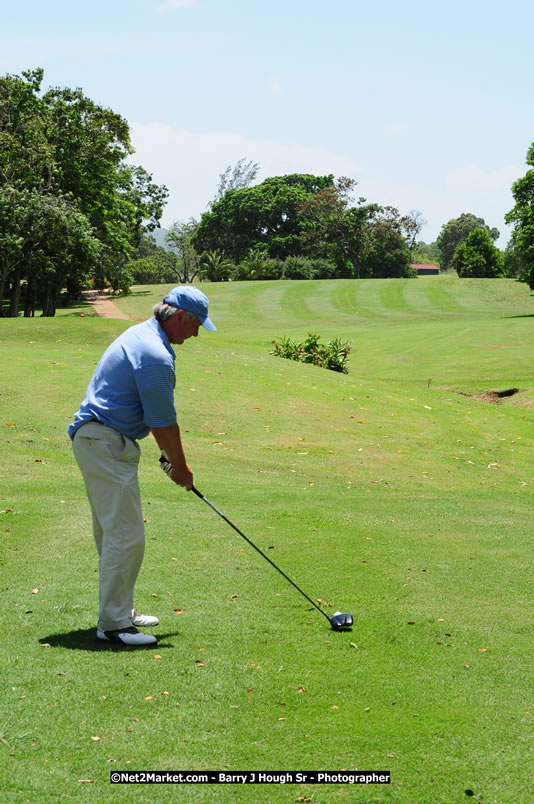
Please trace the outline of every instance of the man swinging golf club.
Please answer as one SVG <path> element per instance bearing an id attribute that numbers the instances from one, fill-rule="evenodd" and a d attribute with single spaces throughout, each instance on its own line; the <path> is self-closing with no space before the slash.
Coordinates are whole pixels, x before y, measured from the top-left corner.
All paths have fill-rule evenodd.
<path id="1" fill-rule="evenodd" d="M 208 297 L 194 286 L 178 286 L 153 308 L 154 317 L 125 331 L 106 350 L 96 368 L 81 406 L 68 430 L 76 459 L 83 476 L 92 514 L 94 536 L 99 557 L 99 614 L 96 638 L 132 647 L 142 647 L 157 644 L 155 636 L 138 631 L 137 627 L 155 627 L 159 619 L 135 612 L 133 599 L 134 587 L 143 559 L 145 538 L 137 471 L 140 454 L 138 440 L 152 432 L 160 449 L 165 451 L 172 465 L 171 480 L 189 491 L 193 488 L 193 474 L 187 463 L 178 426 L 173 395 L 175 384 L 175 353 L 170 344 L 182 345 L 189 337 L 197 337 L 200 326 L 212 331 L 216 329 L 208 315 Z"/>

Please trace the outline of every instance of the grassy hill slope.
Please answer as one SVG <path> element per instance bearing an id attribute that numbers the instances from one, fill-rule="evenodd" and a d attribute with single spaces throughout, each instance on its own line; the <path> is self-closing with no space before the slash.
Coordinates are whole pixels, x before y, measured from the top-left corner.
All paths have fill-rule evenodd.
<path id="1" fill-rule="evenodd" d="M 235 283 L 205 285 L 217 330 L 177 348 L 177 410 L 196 485 L 327 611 L 351 611 L 356 619 L 352 634 L 333 634 L 323 619 L 202 502 L 171 485 L 158 468 L 155 442 L 145 439 L 140 470 L 148 547 L 138 586 L 138 607 L 161 617 L 157 651 L 120 652 L 94 644 L 97 568 L 87 503 L 65 432 L 102 350 L 128 323 L 79 316 L 75 308 L 54 319 L 0 321 L 1 421 L 2 429 L 0 543 L 5 612 L 10 612 L 2 645 L 4 674 L 2 736 L 8 771 L 0 785 L 11 800 L 110 797 L 110 769 L 389 769 L 393 784 L 370 791 L 344 785 L 266 787 L 188 786 L 187 800 L 294 801 L 299 795 L 312 800 L 461 801 L 472 794 L 485 801 L 526 801 L 532 755 L 532 581 L 530 569 L 532 514 L 533 299 L 526 286 L 506 280 L 431 278 L 415 280 Z M 348 377 L 270 356 L 271 340 L 284 335 L 302 339 L 310 332 L 352 340 Z M 146 287 L 117 302 L 133 321 L 143 319 L 167 288 Z M 496 405 L 477 400 L 472 394 L 521 388 Z M 122 788 L 125 799 L 154 800 L 149 788 Z M 176 790 L 161 786 L 157 800 L 175 798 Z"/>

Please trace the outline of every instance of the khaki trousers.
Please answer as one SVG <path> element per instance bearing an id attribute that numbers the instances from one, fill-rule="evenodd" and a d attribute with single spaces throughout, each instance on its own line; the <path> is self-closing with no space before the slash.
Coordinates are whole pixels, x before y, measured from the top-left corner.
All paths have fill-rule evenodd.
<path id="1" fill-rule="evenodd" d="M 101 423 L 93 421 L 80 426 L 74 435 L 73 450 L 84 479 L 92 514 L 94 536 L 99 557 L 99 610 L 98 629 L 105 631 L 130 627 L 133 607 L 133 590 L 143 560 L 145 540 L 137 472 L 140 454 L 140 449 L 136 441 Z"/>

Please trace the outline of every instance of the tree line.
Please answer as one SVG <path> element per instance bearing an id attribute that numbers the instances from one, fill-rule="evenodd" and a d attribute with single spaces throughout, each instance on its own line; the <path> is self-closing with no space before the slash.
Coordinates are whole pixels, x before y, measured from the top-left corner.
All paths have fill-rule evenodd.
<path id="1" fill-rule="evenodd" d="M 43 69 L 0 77 L 0 312 L 16 316 L 23 292 L 24 315 L 31 315 L 38 303 L 45 316 L 54 315 L 58 296 L 62 289 L 75 296 L 90 280 L 100 286 L 122 287 L 132 253 L 144 236 L 158 225 L 168 193 L 164 186 L 157 186 L 143 168 L 130 165 L 125 161 L 133 152 L 127 123 L 120 115 L 93 102 L 79 89 L 53 88 L 41 93 Z"/>
<path id="2" fill-rule="evenodd" d="M 465 212 L 444 224 L 435 242 L 428 245 L 417 237 L 426 223 L 420 212 L 413 210 L 402 216 L 395 207 L 369 204 L 361 197 L 355 202 L 351 195 L 358 183 L 345 177 L 296 175 L 269 178 L 253 187 L 247 185 L 255 179 L 258 165 L 240 160 L 233 170 L 230 165 L 221 176 L 217 196 L 199 221 L 175 222 L 166 233 L 166 245 L 174 255 L 147 239 L 132 265 L 136 281 L 191 281 L 198 277 L 211 281 L 267 279 L 373 278 L 417 276 L 413 264 L 433 263 L 445 271 L 453 270 L 461 277 L 509 277 L 528 282 L 534 289 L 534 170 L 514 183 L 512 190 L 517 204 L 506 217 L 507 222 L 516 224 L 511 240 L 503 252 L 494 245 L 500 235 L 499 230 L 488 226 L 483 218 Z M 534 144 L 528 158 L 534 167 Z M 174 259 L 170 275 L 165 271 Z"/>
<path id="3" fill-rule="evenodd" d="M 221 176 L 217 195 L 199 221 L 175 222 L 166 233 L 166 244 L 178 259 L 173 269 L 162 247 L 146 241 L 133 260 L 132 268 L 136 282 L 150 274 L 156 278 L 167 276 L 169 270 L 182 281 L 193 281 L 197 276 L 211 281 L 269 279 L 315 279 L 345 277 L 405 277 L 416 276 L 412 266 L 412 254 L 418 235 L 425 223 L 420 212 L 414 211 L 403 215 L 394 207 L 368 203 L 361 197 L 355 203 L 352 194 L 357 185 L 355 180 L 343 177 L 294 174 L 269 178 L 251 187 L 259 166 L 241 159 L 233 169 L 230 165 Z"/>
<path id="4" fill-rule="evenodd" d="M 435 243 L 426 244 L 418 238 L 426 222 L 416 209 L 404 214 L 392 206 L 384 206 L 353 197 L 358 183 L 352 178 L 299 174 L 271 177 L 255 185 L 259 164 L 242 159 L 221 174 L 216 194 L 199 220 L 177 221 L 166 231 L 165 246 L 157 245 L 152 234 L 158 227 L 168 196 L 167 187 L 155 184 L 146 169 L 127 163 L 133 152 L 128 124 L 120 115 L 93 102 L 80 89 L 54 88 L 42 92 L 43 71 L 38 69 L 0 78 L 0 315 L 17 316 L 20 307 L 30 316 L 38 305 L 45 315 L 54 315 L 60 293 L 75 298 L 83 287 L 98 287 L 127 292 L 132 283 L 289 279 L 414 277 L 413 263 L 432 262 L 461 276 L 513 276 L 534 286 L 534 142 L 527 155 L 528 171 L 511 187 L 516 202 L 505 221 L 514 225 L 512 237 L 503 253 L 494 244 L 500 233 L 469 212 L 445 223 Z"/>

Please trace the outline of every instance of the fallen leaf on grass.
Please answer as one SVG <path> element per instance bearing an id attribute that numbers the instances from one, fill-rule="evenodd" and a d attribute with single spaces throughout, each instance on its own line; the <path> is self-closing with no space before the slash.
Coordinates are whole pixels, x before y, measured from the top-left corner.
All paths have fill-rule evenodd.
<path id="1" fill-rule="evenodd" d="M 77 783 L 81 784 L 82 783 L 92 783 L 95 781 L 91 779 L 79 779 L 78 778 Z"/>
<path id="2" fill-rule="evenodd" d="M 159 595 L 155 593 L 151 593 L 153 594 L 151 596 L 155 598 L 159 597 Z"/>
<path id="3" fill-rule="evenodd" d="M 0 511 L 1 514 L 9 513 L 13 512 L 14 509 L 12 508 L 7 508 L 9 509 L 4 509 Z"/>
<path id="4" fill-rule="evenodd" d="M 129 720 L 131 721 L 140 722 L 140 719 L 136 717 L 130 717 Z"/>
<path id="5" fill-rule="evenodd" d="M 282 717 L 278 718 L 278 721 L 285 721 L 286 719 L 285 717 Z"/>
<path id="6" fill-rule="evenodd" d="M 230 599 L 236 599 L 240 597 L 238 594 L 234 594 L 230 596 Z"/>
<path id="7" fill-rule="evenodd" d="M 299 693 L 303 693 L 307 691 L 303 686 L 299 686 L 297 689 L 297 690 Z"/>
<path id="8" fill-rule="evenodd" d="M 1 741 L 4 745 L 8 746 L 9 744 L 7 740 L 6 741 L 4 737 L 0 738 L 0 743 Z"/>
<path id="9" fill-rule="evenodd" d="M 482 652 L 487 652 L 487 649 L 485 648 L 481 648 L 483 649 L 479 649 L 479 652 L 484 653 Z"/>
<path id="10" fill-rule="evenodd" d="M 153 696 L 147 696 L 143 699 L 146 701 L 150 701 L 153 700 Z"/>
<path id="11" fill-rule="evenodd" d="M 94 741 L 99 741 L 101 738 L 98 736 L 91 736 L 91 740 Z"/>
<path id="12" fill-rule="evenodd" d="M 155 656 L 154 654 L 154 659 L 158 660 L 163 658 L 162 657 L 162 656 L 158 654 L 156 654 Z"/>
<path id="13" fill-rule="evenodd" d="M 37 588 L 33 588 L 35 589 L 32 589 L 31 593 L 33 594 L 37 594 L 39 593 L 39 589 Z"/>
<path id="14" fill-rule="evenodd" d="M 176 608 L 174 609 L 174 613 L 175 613 L 179 615 L 184 613 L 184 609 Z"/>
<path id="15" fill-rule="evenodd" d="M 338 710 L 339 708 L 338 706 L 334 705 L 329 708 L 332 710 Z"/>
<path id="16" fill-rule="evenodd" d="M 51 647 L 50 643 L 40 643 L 40 647 L 44 647 L 46 648 Z"/>

